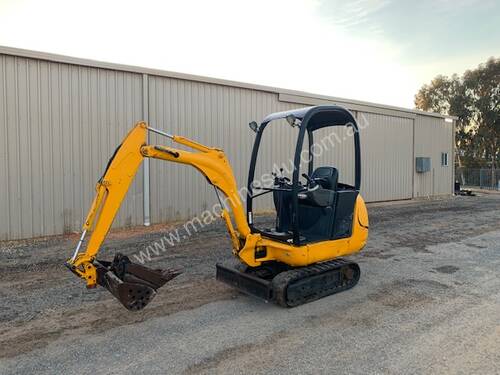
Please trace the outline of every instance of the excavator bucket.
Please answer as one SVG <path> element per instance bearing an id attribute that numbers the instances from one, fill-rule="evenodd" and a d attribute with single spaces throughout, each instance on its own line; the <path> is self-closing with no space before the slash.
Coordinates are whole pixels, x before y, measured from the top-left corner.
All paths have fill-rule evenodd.
<path id="1" fill-rule="evenodd" d="M 104 261 L 98 261 L 94 262 L 97 269 L 97 283 L 105 288 L 109 291 L 129 310 L 141 310 L 154 298 L 157 290 L 167 282 L 178 276 L 181 272 L 175 269 L 153 269 L 131 262 L 127 256 L 121 254 L 117 254 L 112 262 Z"/>

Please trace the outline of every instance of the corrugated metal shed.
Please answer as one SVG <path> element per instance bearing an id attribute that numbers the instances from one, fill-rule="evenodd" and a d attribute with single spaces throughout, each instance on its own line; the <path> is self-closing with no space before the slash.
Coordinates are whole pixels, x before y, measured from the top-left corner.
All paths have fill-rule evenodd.
<path id="1" fill-rule="evenodd" d="M 240 186 L 245 186 L 253 134 L 245 125 L 251 120 L 260 120 L 269 113 L 315 104 L 332 103 L 343 105 L 352 110 L 361 124 L 369 124 L 361 131 L 363 176 L 362 191 L 367 201 L 391 200 L 452 193 L 453 168 L 440 166 L 440 154 L 445 151 L 453 161 L 454 124 L 446 122 L 442 116 L 413 110 L 209 78 L 92 61 L 4 47 L 0 47 L 0 139 L 3 143 L 0 152 L 0 182 L 3 187 L 0 197 L 0 240 L 58 234 L 79 230 L 94 193 L 93 188 L 113 150 L 136 121 L 147 119 L 152 126 L 189 137 L 206 144 L 223 148 L 230 159 Z M 190 218 L 216 202 L 213 190 L 195 170 L 182 166 L 151 160 L 151 222 L 156 223 Z M 140 171 L 114 224 L 121 227 L 141 224 L 143 220 L 143 175 Z M 353 182 L 352 147 L 351 142 L 342 142 L 320 158 L 320 163 L 339 166 L 343 182 Z M 274 161 L 288 154 L 296 142 L 292 134 L 282 136 L 277 128 L 273 133 L 280 142 L 269 143 L 263 151 L 262 172 L 270 172 Z M 416 174 L 414 164 L 415 155 L 432 157 L 432 173 Z M 167 142 L 153 135 L 151 142 Z M 266 202 L 259 207 L 266 210 Z"/>
<path id="2" fill-rule="evenodd" d="M 431 157 L 431 170 L 427 173 L 415 173 L 414 194 L 415 197 L 422 197 L 449 194 L 450 192 L 449 183 L 454 181 L 453 153 L 454 145 L 454 123 L 444 121 L 435 117 L 418 116 L 415 123 L 415 130 L 414 149 L 415 157 Z M 448 166 L 441 165 L 441 153 L 448 152 Z"/>
<path id="3" fill-rule="evenodd" d="M 118 140 L 125 134 L 130 125 L 142 117 L 142 76 L 138 74 L 50 62 L 4 55 L 0 55 L 0 86 L 2 90 L 0 105 L 2 152 L 0 167 L 0 180 L 4 189 L 1 194 L 0 239 L 8 239 L 55 234 L 77 230 L 81 225 L 94 193 L 92 187 L 106 163 Z M 136 225 L 142 223 L 142 184 L 140 174 L 130 191 L 117 221 L 121 225 Z"/>

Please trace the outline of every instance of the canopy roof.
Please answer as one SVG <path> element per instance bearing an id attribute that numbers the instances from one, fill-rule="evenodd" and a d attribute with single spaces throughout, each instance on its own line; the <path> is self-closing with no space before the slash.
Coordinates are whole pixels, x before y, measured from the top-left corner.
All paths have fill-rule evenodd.
<path id="1" fill-rule="evenodd" d="M 261 123 L 266 124 L 273 120 L 284 119 L 288 116 L 292 115 L 296 118 L 302 121 L 306 116 L 308 119 L 306 126 L 311 131 L 328 126 L 343 126 L 351 122 L 356 127 L 356 122 L 352 114 L 348 110 L 343 107 L 334 105 L 326 105 L 324 106 L 316 106 L 300 108 L 287 111 L 273 113 L 264 118 L 263 122 Z"/>

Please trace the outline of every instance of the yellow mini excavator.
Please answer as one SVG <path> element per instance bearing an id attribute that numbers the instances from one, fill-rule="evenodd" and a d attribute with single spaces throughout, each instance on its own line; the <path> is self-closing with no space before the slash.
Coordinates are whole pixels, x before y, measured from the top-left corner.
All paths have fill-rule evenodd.
<path id="1" fill-rule="evenodd" d="M 214 186 L 218 197 L 220 192 L 224 195 L 221 216 L 225 222 L 232 242 L 234 260 L 216 265 L 216 278 L 244 292 L 287 307 L 297 306 L 353 287 L 359 281 L 360 269 L 358 264 L 339 258 L 360 251 L 365 245 L 368 234 L 368 216 L 364 201 L 359 193 L 361 172 L 359 131 L 355 118 L 347 109 L 337 106 L 316 106 L 270 114 L 258 125 L 255 121 L 249 124 L 256 134 L 250 163 L 245 214 L 232 169 L 222 149 L 208 147 L 181 136 L 172 135 L 153 128 L 142 122 L 137 123 L 114 153 L 96 187 L 96 195 L 83 226 L 83 232 L 72 257 L 66 262 L 69 269 L 85 281 L 89 289 L 98 285 L 105 287 L 129 310 L 140 310 L 150 302 L 160 287 L 180 273 L 175 269 L 157 270 L 134 263 L 125 255 L 117 254 L 112 261 L 97 260 L 96 256 L 132 181 L 144 158 L 152 158 L 194 166 Z M 264 131 L 271 122 L 282 119 L 298 129 L 293 172 L 290 179 L 281 173 L 274 175 L 273 183 L 266 187 L 254 181 L 257 156 Z M 333 166 L 314 167 L 313 136 L 315 131 L 331 126 L 348 126 L 354 142 L 354 186 L 339 182 L 339 171 Z M 255 198 L 271 192 L 276 211 L 276 225 L 272 228 L 259 228 L 253 221 L 252 203 Z M 160 145 L 148 145 L 146 132 L 154 132 L 192 150 L 188 151 Z M 309 142 L 306 146 L 307 160 L 307 173 L 300 174 L 303 145 L 306 135 Z M 87 231 L 92 233 L 84 251 L 80 251 Z"/>

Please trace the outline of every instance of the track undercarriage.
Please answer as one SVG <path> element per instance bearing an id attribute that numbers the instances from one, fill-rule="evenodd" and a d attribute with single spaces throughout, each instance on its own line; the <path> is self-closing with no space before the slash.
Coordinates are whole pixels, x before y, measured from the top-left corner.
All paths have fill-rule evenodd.
<path id="1" fill-rule="evenodd" d="M 360 279 L 360 267 L 355 263 L 339 258 L 334 260 L 303 267 L 292 268 L 280 263 L 272 263 L 254 268 L 246 267 L 237 260 L 217 265 L 217 279 L 228 284 L 245 293 L 258 297 L 267 301 L 272 301 L 284 307 L 295 307 L 354 287 Z"/>

